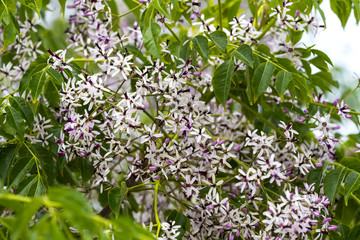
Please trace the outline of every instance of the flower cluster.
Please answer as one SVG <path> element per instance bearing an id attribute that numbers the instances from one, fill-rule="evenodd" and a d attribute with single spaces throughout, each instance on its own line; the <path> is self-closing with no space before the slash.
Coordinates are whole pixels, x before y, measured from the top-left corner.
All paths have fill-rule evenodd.
<path id="1" fill-rule="evenodd" d="M 272 10 L 270 29 L 265 30 L 258 21 L 243 14 L 229 21 L 228 28 L 215 24 L 215 18 L 207 18 L 201 12 L 202 1 L 186 1 L 182 6 L 188 16 L 175 21 L 167 18 L 165 12 L 175 9 L 176 0 L 167 6 L 159 5 L 158 1 L 138 1 L 143 16 L 154 10 L 149 29 L 146 23 L 123 24 L 119 29 L 115 20 L 120 16 L 112 13 L 108 1 L 102 0 L 93 1 L 77 0 L 66 7 L 72 9 L 67 31 L 67 49 L 45 51 L 47 58 L 45 72 L 50 71 L 58 81 L 53 88 L 59 88 L 57 105 L 53 106 L 41 95 L 34 94 L 34 87 L 22 94 L 33 102 L 41 102 L 52 115 L 36 114 L 33 129 L 26 128 L 25 141 L 53 151 L 51 144 L 55 144 L 59 162 L 64 159 L 69 166 L 75 161 L 88 163 L 92 171 L 89 183 L 82 179 L 88 189 L 99 189 L 100 194 L 119 185 L 119 180 L 127 187 L 121 203 L 121 211 L 129 214 L 161 239 L 234 239 L 240 237 L 247 239 L 308 239 L 312 235 L 318 240 L 338 227 L 332 221 L 329 199 L 312 184 L 302 184 L 311 170 L 318 170 L 324 163 L 335 159 L 337 139 L 333 132 L 339 128 L 331 119 L 331 114 L 312 109 L 301 110 L 305 105 L 295 98 L 303 93 L 291 78 L 306 85 L 304 60 L 298 42 L 288 41 L 289 32 L 322 28 L 315 19 L 297 10 L 290 16 L 292 3 L 287 1 Z M 34 42 L 25 34 L 36 29 L 32 21 L 22 23 L 17 45 L 10 46 L 16 53 L 17 67 L 10 62 L 0 69 L 0 76 L 8 79 L 13 88 L 31 63 L 42 51 L 38 49 L 42 41 Z M 288 78 L 288 90 L 278 88 L 279 75 L 261 93 L 256 83 L 258 74 L 248 66 L 276 58 L 280 69 Z M 337 100 L 329 105 L 314 93 L 313 100 L 319 106 L 336 109 L 339 116 L 349 120 L 351 111 L 344 101 Z M 193 30 L 185 33 L 192 36 L 196 31 L 206 42 L 206 51 L 195 40 L 180 41 L 176 35 L 184 21 L 189 21 Z M 229 50 L 234 51 L 239 46 L 247 46 L 249 51 L 239 57 L 235 54 L 224 57 L 226 51 L 220 52 L 222 44 L 212 34 L 223 30 Z M 224 80 L 226 99 L 220 104 L 214 79 L 219 73 Z M 186 219 L 187 225 L 175 219 L 166 219 L 173 210 Z M 272 121 L 258 113 L 268 109 L 275 114 Z M 217 70 L 224 66 L 231 66 L 225 74 Z M 260 44 L 265 52 L 251 55 L 251 51 L 259 51 Z M 171 32 L 178 41 L 172 42 L 168 38 Z M 1 84 L 3 90 L 7 95 L 12 91 Z M 60 131 L 50 131 L 56 123 Z M 227 101 L 229 91 L 234 97 Z M 208 55 L 212 48 L 216 54 Z M 310 126 L 305 131 L 303 125 Z M 132 207 L 132 211 L 123 210 Z"/>

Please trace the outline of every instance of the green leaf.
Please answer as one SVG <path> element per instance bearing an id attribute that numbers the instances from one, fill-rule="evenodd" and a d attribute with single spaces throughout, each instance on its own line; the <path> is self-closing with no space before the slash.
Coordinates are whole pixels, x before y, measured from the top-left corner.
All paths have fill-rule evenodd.
<path id="1" fill-rule="evenodd" d="M 28 193 L 30 189 L 38 180 L 38 175 L 36 174 L 32 174 L 34 175 L 27 176 L 20 182 L 18 186 L 15 186 L 15 194 L 24 195 L 25 197 Z"/>
<path id="2" fill-rule="evenodd" d="M 111 220 L 113 225 L 117 231 L 114 231 L 115 239 L 126 240 L 130 239 L 139 240 L 155 240 L 155 239 L 151 233 L 142 227 L 134 223 L 132 219 L 130 219 L 126 216 L 121 216 L 119 217 Z M 115 234 L 117 233 L 118 235 Z"/>
<path id="3" fill-rule="evenodd" d="M 290 83 L 293 83 L 293 90 L 295 91 L 296 95 L 299 99 L 300 100 L 306 102 L 310 102 L 312 99 L 312 94 L 310 91 L 308 86 L 307 85 L 307 80 L 299 74 L 291 74 L 292 80 Z M 292 97 L 294 97 L 294 92 L 290 94 L 292 94 Z"/>
<path id="4" fill-rule="evenodd" d="M 352 2 L 354 6 L 353 5 L 355 20 L 356 18 L 356 24 L 358 24 L 360 20 L 360 1 L 358 0 L 352 0 Z"/>
<path id="5" fill-rule="evenodd" d="M 319 69 L 323 71 L 329 71 L 328 65 L 327 64 L 323 58 L 318 56 L 308 61 L 311 63 Z"/>
<path id="6" fill-rule="evenodd" d="M 53 188 L 49 189 L 48 194 L 49 201 L 50 200 L 59 203 L 65 208 L 69 211 L 73 211 L 76 218 L 76 214 L 79 217 L 92 213 L 91 207 L 89 205 L 87 201 L 82 195 L 82 194 L 74 189 L 70 188 L 66 188 L 62 187 L 63 188 Z"/>
<path id="7" fill-rule="evenodd" d="M 79 159 L 80 163 L 80 168 L 82 179 L 82 183 L 85 184 L 90 180 L 93 175 L 94 171 L 94 168 L 92 162 L 88 161 L 90 160 L 86 158 L 81 158 Z"/>
<path id="8" fill-rule="evenodd" d="M 340 163 L 344 166 L 348 168 L 356 171 L 360 173 L 360 159 L 355 157 L 345 157 L 341 159 Z"/>
<path id="9" fill-rule="evenodd" d="M 6 7 L 9 12 L 10 13 L 14 15 L 15 15 L 16 11 L 16 2 L 18 1 L 10 0 L 3 0 L 5 1 L 0 1 L 0 2 L 4 4 L 4 11 L 6 11 Z"/>
<path id="10" fill-rule="evenodd" d="M 311 49 L 311 52 L 319 57 L 321 57 L 322 58 L 332 66 L 333 66 L 333 64 L 330 58 L 323 52 L 319 50 L 313 49 Z"/>
<path id="11" fill-rule="evenodd" d="M 213 76 L 212 83 L 216 99 L 222 104 L 225 105 L 225 104 L 227 100 L 231 85 L 231 80 L 235 67 L 234 63 L 230 60 L 227 60 L 216 68 L 216 69 Z"/>
<path id="12" fill-rule="evenodd" d="M 168 14 L 166 6 L 163 2 L 163 0 L 155 0 L 151 2 L 150 5 L 153 5 L 160 13 L 166 17 L 166 18 L 171 19 L 171 17 L 169 13 Z"/>
<path id="13" fill-rule="evenodd" d="M 23 140 L 25 131 L 25 127 L 24 120 L 22 117 L 21 113 L 20 113 L 13 108 L 13 107 L 8 106 L 4 109 L 6 110 L 7 118 L 6 120 L 9 125 L 15 130 L 16 130 L 19 135 L 19 137 L 22 141 Z"/>
<path id="14" fill-rule="evenodd" d="M 151 3 L 146 10 L 142 13 L 140 24 L 141 30 L 143 34 L 144 31 L 142 30 L 144 30 L 155 20 L 153 20 L 156 13 L 155 10 L 155 8 Z"/>
<path id="15" fill-rule="evenodd" d="M 40 12 L 42 4 L 42 0 L 18 0 L 20 3 L 29 8 L 32 10 L 34 10 L 40 17 Z"/>
<path id="16" fill-rule="evenodd" d="M 24 94 L 22 93 L 28 90 L 29 86 L 29 82 L 34 74 L 41 71 L 48 66 L 47 61 L 48 57 L 44 54 L 38 57 L 33 61 L 30 64 L 28 68 L 25 72 L 20 82 L 19 91 L 20 95 Z"/>
<path id="17" fill-rule="evenodd" d="M 243 44 L 237 50 L 233 51 L 232 56 L 233 56 L 239 60 L 246 62 L 250 67 L 253 67 L 254 59 L 253 60 L 252 50 L 249 45 Z"/>
<path id="18" fill-rule="evenodd" d="M 330 0 L 330 6 L 333 12 L 337 15 L 341 22 L 343 28 L 345 28 L 345 26 L 350 15 L 352 7 L 351 8 L 352 4 L 351 0 Z"/>
<path id="19" fill-rule="evenodd" d="M 325 25 L 326 21 L 325 15 L 323 11 L 320 7 L 318 1 L 319 0 L 313 0 L 313 3 L 316 10 L 319 11 L 320 14 Z"/>
<path id="20" fill-rule="evenodd" d="M 180 54 L 180 58 L 184 59 L 182 60 L 187 60 L 189 58 L 191 50 L 190 47 L 190 41 L 186 41 L 181 49 Z"/>
<path id="21" fill-rule="evenodd" d="M 218 30 L 209 34 L 210 39 L 212 40 L 219 49 L 221 51 L 225 53 L 226 52 L 226 48 L 228 40 L 227 37 L 226 33 L 220 30 Z"/>
<path id="22" fill-rule="evenodd" d="M 175 221 L 176 225 L 182 226 L 181 227 L 179 230 L 180 234 L 179 233 L 178 239 L 182 239 L 182 238 L 186 231 L 187 225 L 191 223 L 190 222 L 186 216 L 176 210 L 170 210 L 168 214 L 167 212 L 164 214 L 168 215 L 167 220 L 167 222 L 170 222 Z"/>
<path id="23" fill-rule="evenodd" d="M 360 224 L 357 224 L 351 231 L 348 238 L 346 239 L 349 240 L 359 240 L 360 238 Z"/>
<path id="24" fill-rule="evenodd" d="M 303 30 L 299 30 L 289 29 L 289 36 L 292 43 L 293 44 L 295 45 L 297 43 L 301 40 L 303 34 Z"/>
<path id="25" fill-rule="evenodd" d="M 23 180 L 26 175 L 31 169 L 35 162 L 34 158 L 24 157 L 18 160 L 13 167 L 9 175 L 9 188 L 16 186 Z"/>
<path id="26" fill-rule="evenodd" d="M 31 196 L 38 197 L 45 193 L 46 192 L 46 188 L 43 183 L 42 177 L 39 174 L 36 180 L 36 184 L 35 182 L 30 188 L 27 194 L 27 196 Z"/>
<path id="27" fill-rule="evenodd" d="M 26 102 L 23 98 L 15 96 L 16 97 L 9 97 L 9 100 L 12 107 L 17 111 L 21 113 L 24 119 L 26 119 L 28 126 L 31 130 L 33 128 L 34 118 L 34 116 L 30 106 L 28 102 Z"/>
<path id="28" fill-rule="evenodd" d="M 123 1 L 129 9 L 130 10 L 135 8 L 139 6 L 141 4 L 137 1 L 131 0 L 123 0 Z M 139 19 L 140 21 L 140 13 L 141 15 L 140 9 L 142 8 L 138 8 L 135 10 L 131 12 L 134 14 L 138 21 Z"/>
<path id="29" fill-rule="evenodd" d="M 310 170 L 307 176 L 307 183 L 310 184 L 314 184 L 316 193 L 317 192 L 319 192 L 320 188 L 320 186 L 323 174 L 322 175 L 323 169 L 319 167 L 318 167 L 311 170 Z"/>
<path id="30" fill-rule="evenodd" d="M 47 68 L 46 72 L 50 75 L 54 83 L 61 86 L 62 82 L 63 84 L 63 79 L 60 73 L 52 68 Z"/>
<path id="31" fill-rule="evenodd" d="M 136 57 L 139 58 L 144 64 L 148 63 L 148 60 L 138 48 L 132 45 L 126 45 L 125 48 L 126 49 L 131 53 L 134 55 L 134 60 Z"/>
<path id="32" fill-rule="evenodd" d="M 332 92 L 331 88 L 329 87 L 333 86 L 338 88 L 339 87 L 338 82 L 334 81 L 330 72 L 319 72 L 311 76 L 312 83 L 317 86 L 324 92 L 328 91 L 331 92 Z"/>
<path id="33" fill-rule="evenodd" d="M 286 58 L 276 58 L 276 61 L 277 59 L 279 65 L 280 65 L 286 70 L 290 72 L 296 72 L 296 73 L 298 72 L 296 68 L 295 68 L 293 63 L 290 59 Z"/>
<path id="34" fill-rule="evenodd" d="M 282 70 L 277 74 L 276 78 L 275 87 L 280 97 L 281 96 L 284 94 L 284 93 L 287 87 L 287 86 L 291 79 L 291 73 L 287 71 Z"/>
<path id="35" fill-rule="evenodd" d="M 336 195 L 337 195 L 338 192 L 341 184 L 346 173 L 345 168 L 337 168 L 335 169 L 330 171 L 325 177 L 323 182 L 324 188 L 324 194 L 328 197 L 329 201 L 333 203 Z"/>
<path id="36" fill-rule="evenodd" d="M 31 96 L 34 102 L 37 101 L 38 98 L 42 91 L 43 87 L 45 83 L 46 77 L 45 71 L 40 71 L 32 76 L 29 82 L 29 88 L 31 92 Z"/>
<path id="37" fill-rule="evenodd" d="M 159 25 L 153 21 L 152 21 L 150 25 L 145 30 L 145 32 L 143 32 L 143 38 L 144 38 L 143 42 L 145 47 L 148 51 L 149 53 L 158 58 L 162 57 L 160 55 L 158 40 L 158 37 L 160 33 L 161 29 Z"/>
<path id="38" fill-rule="evenodd" d="M 263 44 L 259 44 L 261 45 L 257 46 L 256 50 L 262 54 L 267 56 L 271 58 L 273 61 L 275 57 L 274 56 L 271 52 L 270 48 L 267 45 Z"/>
<path id="39" fill-rule="evenodd" d="M 9 22 L 3 29 L 3 41 L 4 43 L 2 48 L 0 52 L 1 53 L 6 50 L 7 47 L 11 44 L 15 42 L 17 34 L 19 33 L 19 26 L 16 19 L 15 19 L 13 15 L 10 15 Z"/>
<path id="40" fill-rule="evenodd" d="M 21 210 L 17 212 L 17 216 L 14 225 L 16 226 L 11 233 L 11 238 L 12 240 L 23 239 L 25 234 L 28 230 L 28 226 L 29 222 L 31 219 L 36 213 L 40 207 L 42 202 L 38 199 L 33 199 L 31 202 L 23 205 Z"/>
<path id="41" fill-rule="evenodd" d="M 177 56 L 175 57 L 180 57 L 181 46 L 182 46 L 181 42 L 177 41 L 175 42 L 171 42 L 168 47 L 168 49 L 172 55 Z"/>
<path id="42" fill-rule="evenodd" d="M 7 146 L 1 149 L 0 152 L 0 177 L 1 183 L 4 183 L 7 177 L 8 173 L 8 171 L 12 163 L 13 159 L 15 155 L 16 145 L 7 145 Z"/>
<path id="43" fill-rule="evenodd" d="M 127 187 L 125 182 L 122 182 L 121 184 L 121 188 L 117 187 L 114 188 L 109 191 L 108 196 L 109 206 L 110 208 L 117 217 L 120 213 L 122 203 L 125 197 L 126 197 Z"/>
<path id="44" fill-rule="evenodd" d="M 45 97 L 48 101 L 50 106 L 55 108 L 59 106 L 60 95 L 59 95 L 57 87 L 55 86 L 53 81 L 49 80 L 47 80 L 44 89 L 44 95 Z"/>
<path id="45" fill-rule="evenodd" d="M 254 95 L 254 101 L 256 101 L 261 94 L 267 89 L 270 83 L 273 73 L 275 67 L 274 66 L 271 62 L 267 62 L 265 63 L 261 63 L 256 69 L 252 80 L 252 84 Z"/>
<path id="46" fill-rule="evenodd" d="M 194 45 L 194 47 L 198 53 L 199 53 L 202 58 L 204 62 L 207 62 L 208 54 L 209 54 L 208 41 L 206 37 L 199 35 L 194 38 L 192 38 L 192 41 Z"/>
<path id="47" fill-rule="evenodd" d="M 38 163 L 40 163 L 41 167 L 41 169 L 43 169 L 45 174 L 42 175 L 43 179 L 41 180 L 46 180 L 45 184 L 50 185 L 54 185 L 55 183 L 55 179 L 57 175 L 57 170 L 56 163 L 53 158 L 57 156 L 57 153 L 56 155 L 52 153 L 47 149 L 43 147 L 40 145 L 33 145 L 29 147 L 33 150 L 32 151 L 38 156 Z M 49 137 L 49 141 L 54 139 L 50 138 Z M 47 130 L 50 132 L 50 129 Z"/>
<path id="48" fill-rule="evenodd" d="M 246 82 L 246 94 L 249 105 L 253 105 L 254 101 L 254 94 L 252 86 L 252 78 L 254 71 L 252 68 L 247 68 L 244 75 Z M 250 111 L 247 115 L 248 115 L 248 117 L 252 116 Z"/>
<path id="49" fill-rule="evenodd" d="M 351 172 L 347 177 L 345 181 L 345 196 L 344 194 L 345 204 L 347 205 L 349 197 L 351 196 L 351 193 L 359 189 L 360 185 L 360 177 L 359 173 L 355 172 Z"/>

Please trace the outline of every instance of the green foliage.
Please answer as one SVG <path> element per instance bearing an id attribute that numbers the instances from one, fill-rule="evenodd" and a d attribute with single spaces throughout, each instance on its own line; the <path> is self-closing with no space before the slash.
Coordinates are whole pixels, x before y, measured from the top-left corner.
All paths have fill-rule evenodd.
<path id="1" fill-rule="evenodd" d="M 17 22 L 17 21 L 12 14 L 8 12 L 8 17 L 3 20 L 6 22 L 8 22 L 6 26 L 4 27 L 3 32 L 4 43 L 0 53 L 4 51 L 10 44 L 15 42 L 17 34 L 19 34 L 19 26 Z M 7 10 L 6 7 L 5 9 Z"/>
<path id="2" fill-rule="evenodd" d="M 349 199 L 352 193 L 353 192 L 358 189 L 359 189 L 360 185 L 360 178 L 359 173 L 355 172 L 351 172 L 347 177 L 344 184 L 345 188 L 345 197 L 344 195 L 345 201 L 346 206 L 347 204 Z"/>
<path id="3" fill-rule="evenodd" d="M 142 29 L 142 33 L 144 38 L 144 45 L 146 49 L 147 49 L 149 53 L 158 58 L 160 58 L 160 52 L 159 48 L 158 39 L 157 41 L 161 29 L 159 25 L 152 20 L 150 26 L 149 26 L 144 29 Z"/>
<path id="4" fill-rule="evenodd" d="M 345 172 L 344 170 L 346 169 L 335 168 L 337 169 L 332 170 L 325 176 L 324 181 L 324 192 L 327 197 L 328 197 L 329 201 L 333 202 L 339 190 L 341 184 L 344 178 L 346 170 Z"/>
<path id="5" fill-rule="evenodd" d="M 216 69 L 214 73 L 212 82 L 216 99 L 222 104 L 225 105 L 226 102 L 230 91 L 231 83 L 231 79 L 235 68 L 234 64 L 232 60 L 227 60 L 219 66 Z"/>
<path id="6" fill-rule="evenodd" d="M 227 44 L 228 41 L 227 36 L 223 31 L 219 30 L 216 31 L 209 34 L 210 39 L 212 40 L 219 49 L 220 51 L 225 52 L 226 52 L 226 48 Z"/>
<path id="7" fill-rule="evenodd" d="M 252 50 L 248 45 L 244 44 L 243 44 L 232 53 L 233 56 L 238 59 L 245 62 L 252 68 L 253 66 L 254 60 L 252 54 Z"/>
<path id="8" fill-rule="evenodd" d="M 42 0 L 18 0 L 20 3 L 34 11 L 39 15 L 40 15 L 40 10 L 42 6 Z"/>
<path id="9" fill-rule="evenodd" d="M 261 63 L 255 70 L 252 82 L 253 86 L 252 86 L 254 94 L 254 101 L 256 101 L 259 97 L 268 87 L 270 83 L 271 77 L 272 79 L 274 69 L 274 65 L 270 62 L 265 62 L 267 63 Z"/>
<path id="10" fill-rule="evenodd" d="M 342 27 L 345 28 L 345 26 L 347 22 L 351 12 L 352 8 L 352 4 L 351 0 L 330 0 L 330 4 L 331 8 L 336 15 L 337 15 L 341 22 Z"/>
<path id="11" fill-rule="evenodd" d="M 276 76 L 276 81 L 275 86 L 278 93 L 281 97 L 283 95 L 287 87 L 287 86 L 291 79 L 291 73 L 287 71 L 283 70 L 280 70 Z"/>
<path id="12" fill-rule="evenodd" d="M 124 182 L 122 182 L 121 187 L 117 187 L 110 190 L 108 194 L 109 206 L 112 211 L 115 215 L 117 218 L 119 215 L 121 210 L 123 205 L 124 205 L 123 200 L 126 200 L 127 188 L 126 183 Z"/>
<path id="13" fill-rule="evenodd" d="M 192 38 L 192 40 L 194 47 L 198 53 L 199 53 L 205 63 L 207 61 L 209 53 L 208 41 L 206 37 L 199 35 L 194 38 Z"/>
<path id="14" fill-rule="evenodd" d="M 49 239 L 73 239 L 77 238 L 86 239 L 110 239 L 113 235 L 116 239 L 125 240 L 132 239 L 145 240 L 149 240 L 153 239 L 152 234 L 141 227 L 135 224 L 132 220 L 122 216 L 115 219 L 106 219 L 99 216 L 94 213 L 87 201 L 78 191 L 68 188 L 50 188 L 47 195 L 32 198 L 6 193 L 4 191 L 0 192 L 0 205 L 7 208 L 15 211 L 14 216 L 0 219 L 0 221 L 3 225 L 3 228 L 12 239 Z M 34 216 L 38 219 L 34 226 Z M 77 231 L 69 231 L 69 226 Z M 42 210 L 37 214 L 40 209 Z"/>
<path id="15" fill-rule="evenodd" d="M 25 125 L 24 120 L 21 115 L 21 113 L 17 111 L 12 107 L 7 106 L 5 109 L 7 116 L 6 122 L 18 133 L 20 139 L 23 139 L 24 137 L 25 129 Z"/>

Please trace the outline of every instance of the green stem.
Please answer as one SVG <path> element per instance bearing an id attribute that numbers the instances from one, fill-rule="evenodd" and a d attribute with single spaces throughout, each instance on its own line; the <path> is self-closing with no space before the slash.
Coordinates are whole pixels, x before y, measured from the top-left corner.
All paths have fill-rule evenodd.
<path id="1" fill-rule="evenodd" d="M 92 59 L 80 58 L 75 58 L 71 61 L 74 62 L 93 62 L 96 60 Z M 99 60 L 96 62 L 104 62 L 104 60 Z"/>
<path id="2" fill-rule="evenodd" d="M 218 0 L 218 4 L 219 14 L 219 25 L 221 31 L 223 29 L 222 24 L 222 5 L 221 0 Z"/>
<path id="3" fill-rule="evenodd" d="M 333 109 L 337 107 L 334 106 L 331 106 L 327 105 L 317 102 L 311 102 L 308 104 L 324 107 L 329 109 Z M 358 115 L 360 115 L 360 113 L 355 111 L 350 111 L 349 114 Z"/>
<path id="4" fill-rule="evenodd" d="M 127 15 L 127 14 L 131 13 L 137 9 L 143 6 L 139 4 L 139 5 L 122 14 L 120 15 L 116 15 L 117 18 L 120 18 Z"/>
<path id="5" fill-rule="evenodd" d="M 166 28 L 168 29 L 175 38 L 176 40 L 180 42 L 180 39 L 179 38 L 169 25 L 166 23 L 165 24 Z"/>
<path id="6" fill-rule="evenodd" d="M 232 158 L 236 163 L 243 167 L 247 170 L 249 169 L 249 166 L 244 162 L 243 162 L 240 160 L 236 158 Z"/>
<path id="7" fill-rule="evenodd" d="M 154 209 L 156 222 L 158 226 L 157 225 L 157 229 L 156 238 L 158 239 L 161 227 L 161 225 L 158 215 L 157 204 L 158 192 L 160 183 L 158 179 L 156 182 L 155 188 L 154 205 Z"/>
<path id="8" fill-rule="evenodd" d="M 359 82 L 355 88 L 346 95 L 343 99 L 345 102 L 346 98 L 347 98 L 357 89 L 358 89 L 360 85 L 360 80 Z"/>
<path id="9" fill-rule="evenodd" d="M 264 36 L 270 29 L 275 23 L 276 22 L 276 18 L 274 18 L 270 20 L 268 24 L 264 27 L 262 33 L 255 39 L 257 40 L 261 40 Z"/>
<path id="10" fill-rule="evenodd" d="M 142 186 L 150 185 L 154 185 L 157 183 L 151 182 L 149 183 L 145 183 L 141 184 L 131 187 L 127 188 L 127 190 L 130 190 L 135 189 Z"/>

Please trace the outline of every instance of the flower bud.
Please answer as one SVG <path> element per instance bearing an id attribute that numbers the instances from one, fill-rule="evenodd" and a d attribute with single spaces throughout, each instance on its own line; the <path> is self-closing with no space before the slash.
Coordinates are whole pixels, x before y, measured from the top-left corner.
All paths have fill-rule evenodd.
<path id="1" fill-rule="evenodd" d="M 234 150 L 237 151 L 241 149 L 241 145 L 238 145 L 234 147 Z"/>
<path id="2" fill-rule="evenodd" d="M 233 198 L 236 198 L 236 195 L 231 193 L 228 193 L 229 196 Z"/>
<path id="3" fill-rule="evenodd" d="M 322 222 L 322 224 L 325 224 L 326 222 L 330 222 L 332 219 L 330 216 L 329 218 L 325 218 Z"/>
<path id="4" fill-rule="evenodd" d="M 332 231 L 333 230 L 337 230 L 338 228 L 338 226 L 334 225 L 330 225 L 332 226 L 328 227 L 328 230 Z"/>
<path id="5" fill-rule="evenodd" d="M 61 152 L 59 152 L 58 155 L 59 157 L 65 155 L 65 151 Z"/>

